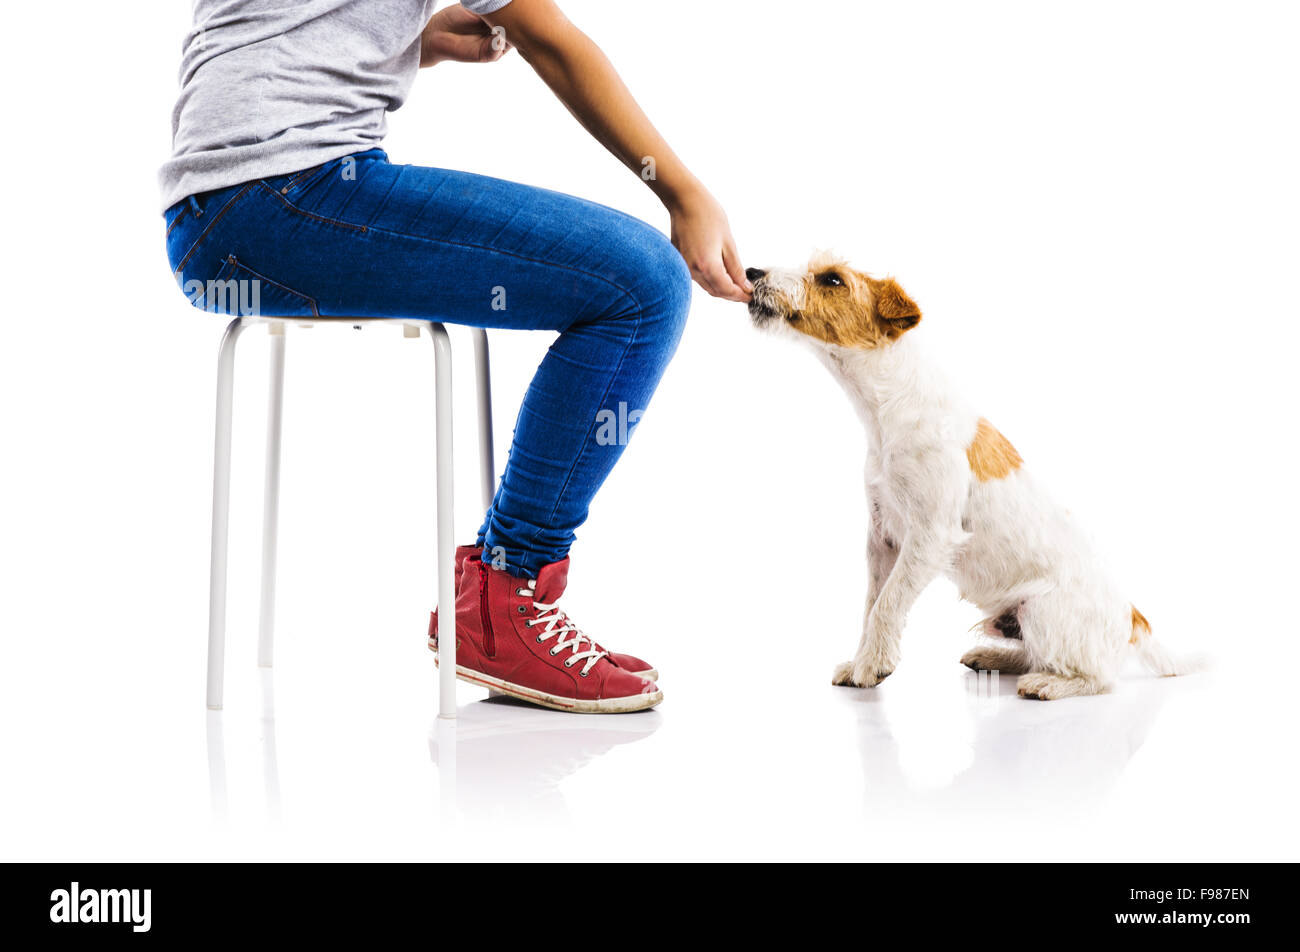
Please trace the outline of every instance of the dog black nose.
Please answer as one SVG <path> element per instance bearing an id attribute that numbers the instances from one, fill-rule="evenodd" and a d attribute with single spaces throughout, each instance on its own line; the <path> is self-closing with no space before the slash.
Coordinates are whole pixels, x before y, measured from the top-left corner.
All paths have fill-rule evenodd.
<path id="1" fill-rule="evenodd" d="M 755 268 L 747 268 L 745 272 L 746 277 L 749 281 L 754 282 L 765 276 L 767 271 Z"/>

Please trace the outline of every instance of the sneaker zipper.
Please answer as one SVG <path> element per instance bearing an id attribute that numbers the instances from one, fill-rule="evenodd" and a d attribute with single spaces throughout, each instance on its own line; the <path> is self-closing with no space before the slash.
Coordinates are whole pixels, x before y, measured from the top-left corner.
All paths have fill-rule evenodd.
<path id="1" fill-rule="evenodd" d="M 495 639 L 490 616 L 487 581 L 489 568 L 486 564 L 480 561 L 479 584 L 479 597 L 480 617 L 483 634 L 483 644 L 486 657 L 495 658 Z"/>

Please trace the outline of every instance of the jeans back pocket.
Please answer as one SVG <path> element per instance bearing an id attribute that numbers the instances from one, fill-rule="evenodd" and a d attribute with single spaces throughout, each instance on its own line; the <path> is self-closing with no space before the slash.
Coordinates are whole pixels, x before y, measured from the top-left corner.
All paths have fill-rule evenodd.
<path id="1" fill-rule="evenodd" d="M 195 279 L 184 282 L 182 289 L 194 306 L 209 312 L 244 317 L 320 317 L 316 299 L 272 279 L 241 262 L 233 255 L 228 255 L 214 278 L 204 282 Z"/>

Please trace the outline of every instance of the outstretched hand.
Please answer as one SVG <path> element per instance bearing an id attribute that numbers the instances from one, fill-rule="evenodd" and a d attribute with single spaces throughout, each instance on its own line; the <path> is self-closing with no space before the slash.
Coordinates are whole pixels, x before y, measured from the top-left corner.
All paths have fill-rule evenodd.
<path id="1" fill-rule="evenodd" d="M 746 277 L 726 215 L 721 205 L 707 192 L 700 190 L 683 203 L 670 205 L 672 242 L 686 262 L 694 279 L 702 288 L 715 297 L 738 302 L 749 302 L 753 287 Z"/>
<path id="2" fill-rule="evenodd" d="M 444 61 L 479 63 L 494 62 L 502 58 L 513 46 L 505 39 L 504 30 L 494 30 L 487 22 L 458 4 L 453 4 L 435 13 L 421 34 L 421 66 L 426 67 Z"/>

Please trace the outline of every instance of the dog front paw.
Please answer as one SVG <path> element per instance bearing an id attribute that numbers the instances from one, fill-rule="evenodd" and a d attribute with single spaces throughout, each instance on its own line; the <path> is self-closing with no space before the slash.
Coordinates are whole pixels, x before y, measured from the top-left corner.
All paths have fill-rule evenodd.
<path id="1" fill-rule="evenodd" d="M 961 659 L 962 664 L 975 671 L 985 670 L 1002 672 L 1010 674 L 1022 674 L 1029 670 L 1028 658 L 1023 649 L 1010 649 L 998 646 L 979 646 L 966 652 Z"/>
<path id="2" fill-rule="evenodd" d="M 871 662 L 854 660 L 838 664 L 833 671 L 832 684 L 839 686 L 862 687 L 873 687 L 877 685 L 892 673 L 892 668 L 888 670 L 879 670 L 879 666 Z"/>
<path id="3" fill-rule="evenodd" d="M 853 662 L 844 662 L 836 665 L 833 671 L 831 684 L 838 686 L 859 686 L 852 680 Z"/>

